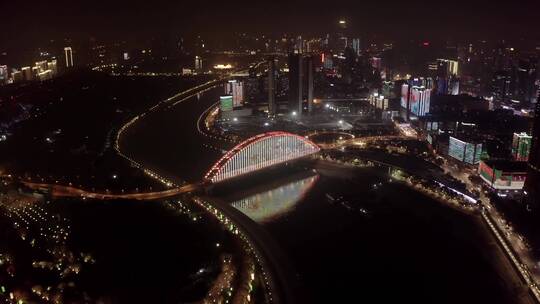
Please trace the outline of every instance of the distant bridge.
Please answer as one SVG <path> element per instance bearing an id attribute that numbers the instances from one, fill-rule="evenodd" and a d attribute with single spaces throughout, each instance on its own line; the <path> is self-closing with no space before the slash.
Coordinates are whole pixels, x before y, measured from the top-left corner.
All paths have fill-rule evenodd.
<path id="1" fill-rule="evenodd" d="M 319 152 L 320 148 L 310 140 L 295 134 L 284 132 L 268 132 L 249 138 L 236 146 L 222 157 L 209 171 L 204 178 L 205 182 L 216 183 L 250 173 L 278 164 L 300 158 Z"/>

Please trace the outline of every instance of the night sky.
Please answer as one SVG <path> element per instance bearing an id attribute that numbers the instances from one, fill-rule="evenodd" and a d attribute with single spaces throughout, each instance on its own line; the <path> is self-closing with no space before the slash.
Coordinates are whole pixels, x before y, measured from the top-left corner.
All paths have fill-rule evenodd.
<path id="1" fill-rule="evenodd" d="M 489 1 L 485 0 L 429 1 L 410 0 L 406 1 L 355 0 L 341 1 L 248 1 L 244 0 L 228 1 L 165 1 L 161 0 L 143 1 L 101 1 L 54 0 L 50 1 L 0 1 L 1 24 L 0 38 L 4 41 L 34 40 L 48 36 L 61 37 L 80 37 L 95 36 L 103 38 L 127 37 L 172 33 L 202 33 L 208 36 L 216 36 L 233 31 L 243 31 L 273 33 L 293 33 L 320 34 L 329 32 L 337 19 L 344 17 L 350 22 L 352 32 L 363 35 L 385 35 L 393 38 L 406 37 L 431 37 L 444 36 L 449 38 L 472 37 L 494 37 L 523 35 L 534 39 L 539 35 L 540 13 L 540 0 L 510 1 Z"/>

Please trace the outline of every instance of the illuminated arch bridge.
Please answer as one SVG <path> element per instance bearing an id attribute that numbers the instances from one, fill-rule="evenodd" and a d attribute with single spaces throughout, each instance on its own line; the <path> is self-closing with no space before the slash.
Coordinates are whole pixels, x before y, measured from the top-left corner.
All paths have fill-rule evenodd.
<path id="1" fill-rule="evenodd" d="M 250 138 L 244 141 L 225 154 L 210 170 L 205 176 L 205 180 L 210 182 L 215 183 L 260 170 L 271 166 L 307 156 L 318 152 L 320 149 L 316 144 L 305 138 L 297 135 L 285 132 L 268 132 Z"/>

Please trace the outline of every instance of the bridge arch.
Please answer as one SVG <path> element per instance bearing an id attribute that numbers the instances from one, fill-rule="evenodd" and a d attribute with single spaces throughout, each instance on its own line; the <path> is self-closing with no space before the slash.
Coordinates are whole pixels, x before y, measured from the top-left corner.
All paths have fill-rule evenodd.
<path id="1" fill-rule="evenodd" d="M 286 132 L 276 131 L 278 132 L 269 132 L 257 135 L 246 140 L 239 144 L 229 151 L 209 170 L 204 179 L 209 182 L 215 183 L 246 174 L 281 163 L 296 159 L 316 153 L 320 151 L 319 147 L 311 141 L 301 136 Z"/>

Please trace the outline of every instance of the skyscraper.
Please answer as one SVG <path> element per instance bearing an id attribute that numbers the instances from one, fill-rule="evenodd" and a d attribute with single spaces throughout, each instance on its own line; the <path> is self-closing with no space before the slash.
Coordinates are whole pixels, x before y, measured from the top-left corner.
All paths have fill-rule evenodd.
<path id="1" fill-rule="evenodd" d="M 268 60 L 268 112 L 269 116 L 271 116 L 275 115 L 277 111 L 276 107 L 275 98 L 275 59 L 272 55 Z"/>
<path id="2" fill-rule="evenodd" d="M 202 57 L 198 56 L 195 56 L 195 61 L 194 68 L 197 72 L 198 71 L 202 70 L 203 66 L 203 64 Z"/>
<path id="3" fill-rule="evenodd" d="M 244 89 L 243 82 L 235 80 L 229 80 L 225 85 L 225 94 L 228 95 L 233 96 L 233 107 L 235 108 L 243 106 L 244 100 Z"/>
<path id="4" fill-rule="evenodd" d="M 290 53 L 288 62 L 289 70 L 289 110 L 292 114 L 301 115 L 302 113 L 303 92 L 302 79 L 302 65 L 302 56 L 299 54 Z"/>
<path id="5" fill-rule="evenodd" d="M 525 189 L 528 194 L 528 200 L 536 206 L 534 207 L 540 207 L 540 103 L 537 103 L 535 107 L 535 115 L 533 123 L 532 132 L 532 138 L 531 147 L 529 155 L 529 168 L 525 185 Z"/>
<path id="6" fill-rule="evenodd" d="M 458 61 L 446 59 L 437 59 L 439 71 L 438 76 L 447 77 L 453 76 L 457 76 L 459 72 L 459 65 Z"/>
<path id="7" fill-rule="evenodd" d="M 515 160 L 520 161 L 528 161 L 529 159 L 529 155 L 532 137 L 529 135 L 523 132 L 524 133 L 514 133 L 513 135 L 512 150 L 512 154 Z"/>
<path id="8" fill-rule="evenodd" d="M 358 38 L 354 38 L 352 41 L 352 47 L 355 52 L 357 56 L 358 56 L 362 55 L 359 53 L 361 53 L 360 46 L 360 39 Z"/>
<path id="9" fill-rule="evenodd" d="M 401 91 L 401 99 L 400 103 L 402 108 L 406 109 L 406 114 L 407 120 L 410 119 L 410 113 L 420 117 L 424 116 L 430 112 L 430 103 L 432 91 L 429 87 L 427 89 L 425 85 L 430 86 L 430 79 L 420 79 L 416 78 L 409 81 L 409 83 L 403 83 Z"/>
<path id="10" fill-rule="evenodd" d="M 65 56 L 66 68 L 69 68 L 74 66 L 73 55 L 72 48 L 70 47 L 66 47 L 64 48 Z"/>
<path id="11" fill-rule="evenodd" d="M 7 83 L 8 79 L 8 66 L 6 65 L 0 65 L 0 85 Z"/>
<path id="12" fill-rule="evenodd" d="M 25 81 L 31 81 L 33 80 L 33 76 L 31 67 L 23 67 L 21 70 L 23 77 Z"/>
<path id="13" fill-rule="evenodd" d="M 314 97 L 313 93 L 314 87 L 313 89 L 314 83 L 314 64 L 313 57 L 309 55 L 306 59 L 307 77 L 307 85 L 308 93 L 307 91 L 308 105 L 308 112 L 311 113 L 313 109 L 313 103 Z"/>

